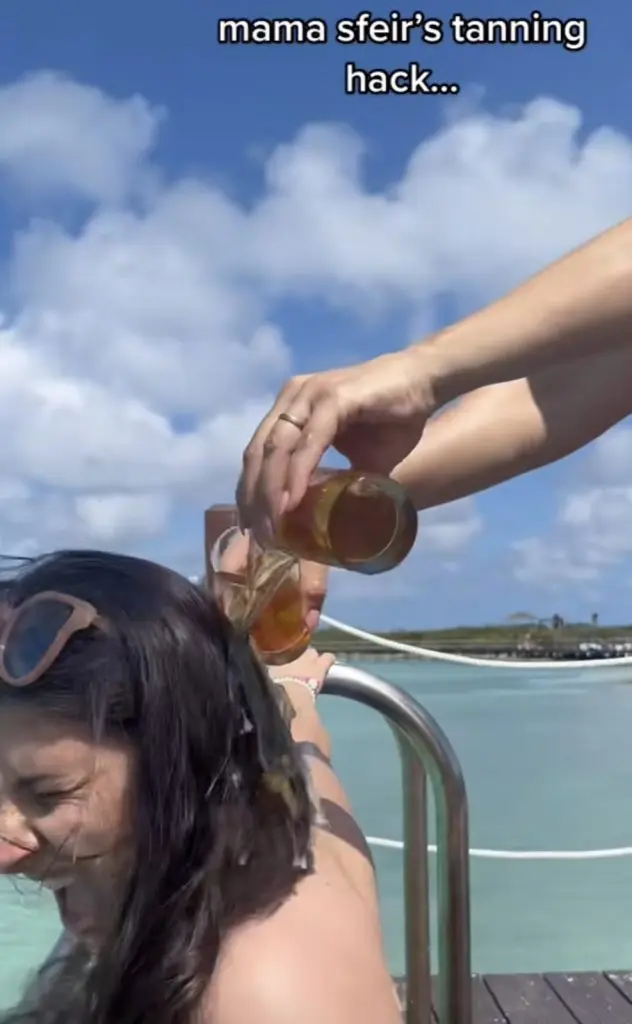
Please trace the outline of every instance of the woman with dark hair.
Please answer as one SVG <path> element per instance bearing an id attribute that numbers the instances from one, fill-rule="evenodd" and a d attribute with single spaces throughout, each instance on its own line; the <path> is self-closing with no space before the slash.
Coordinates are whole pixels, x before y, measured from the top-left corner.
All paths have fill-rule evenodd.
<path id="1" fill-rule="evenodd" d="M 294 742 L 270 680 L 248 643 L 226 620 L 212 597 L 174 572 L 140 559 L 89 551 L 69 551 L 43 558 L 19 575 L 4 598 L 0 660 L 0 871 L 37 879 L 54 890 L 63 923 L 78 939 L 36 1001 L 8 1015 L 11 1024 L 310 1024 L 396 1024 L 398 1013 L 382 951 L 377 902 L 371 869 L 364 856 L 317 823 L 300 746 Z M 323 737 L 311 692 L 324 677 L 333 659 L 308 651 L 304 663 L 317 684 L 306 684 L 297 667 L 283 669 L 298 725 L 297 740 Z M 345 810 L 345 796 L 327 765 L 327 749 L 313 775 L 318 789 Z"/>

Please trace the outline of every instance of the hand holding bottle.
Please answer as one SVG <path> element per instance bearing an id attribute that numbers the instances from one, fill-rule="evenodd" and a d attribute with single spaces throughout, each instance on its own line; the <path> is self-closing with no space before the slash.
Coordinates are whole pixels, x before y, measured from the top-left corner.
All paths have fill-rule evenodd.
<path id="1" fill-rule="evenodd" d="M 424 345 L 391 354 L 348 368 L 295 378 L 282 389 L 272 409 L 258 428 L 244 454 L 244 468 L 236 494 L 241 523 L 265 541 L 273 534 L 281 514 L 295 508 L 304 497 L 310 481 L 326 450 L 331 446 L 348 458 L 354 468 L 386 476 L 418 443 L 427 420 L 437 407 L 434 385 L 434 358 L 432 348 Z"/>

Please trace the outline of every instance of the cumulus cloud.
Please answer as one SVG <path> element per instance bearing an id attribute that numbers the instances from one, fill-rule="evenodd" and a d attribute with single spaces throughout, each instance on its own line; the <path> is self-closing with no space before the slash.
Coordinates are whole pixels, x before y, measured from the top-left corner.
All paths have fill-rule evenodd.
<path id="1" fill-rule="evenodd" d="M 400 179 L 382 192 L 370 192 L 362 176 L 367 155 L 362 141 L 349 128 L 324 126 L 305 127 L 293 143 L 278 148 L 266 165 L 268 193 L 251 216 L 253 260 L 264 264 L 273 283 L 314 292 L 344 303 L 404 299 L 418 306 L 448 291 L 469 302 L 484 302 L 632 211 L 632 142 L 621 133 L 604 127 L 581 141 L 581 111 L 551 99 L 537 99 L 512 116 L 495 116 L 480 109 L 466 109 L 414 150 Z"/>
<path id="2" fill-rule="evenodd" d="M 560 589 L 571 584 L 592 592 L 611 573 L 625 568 L 632 549 L 632 426 L 622 424 L 596 441 L 589 450 L 577 478 L 560 498 L 556 519 L 550 532 L 540 537 L 529 537 L 515 543 L 514 572 L 519 581 L 551 589 Z"/>
<path id="3" fill-rule="evenodd" d="M 124 199 L 132 186 L 139 183 L 137 176 L 143 159 L 153 146 L 162 112 L 138 95 L 121 101 L 109 96 L 97 88 L 78 84 L 64 76 L 50 71 L 25 76 L 15 82 L 0 88 L 0 166 L 20 187 L 36 191 L 70 190 L 89 200 L 100 202 L 116 202 Z"/>
<path id="4" fill-rule="evenodd" d="M 459 552 L 471 542 L 482 530 L 483 524 L 472 498 L 464 498 L 439 508 L 426 510 L 421 517 L 420 524 L 419 546 L 422 552 L 435 551 L 444 556 L 451 556 Z"/>
<path id="5" fill-rule="evenodd" d="M 367 187 L 365 169 L 370 155 L 350 128 L 311 124 L 271 154 L 263 167 L 261 194 L 245 207 L 214 186 L 188 174 L 167 182 L 156 162 L 154 148 L 164 113 L 143 97 L 118 98 L 51 72 L 41 72 L 0 89 L 0 164 L 12 203 L 17 184 L 39 217 L 25 217 L 12 241 L 2 292 L 5 309 L 0 328 L 0 546 L 23 553 L 59 543 L 97 543 L 115 547 L 155 540 L 155 553 L 178 548 L 178 524 L 202 504 L 229 496 L 242 447 L 282 379 L 292 372 L 293 354 L 283 333 L 284 303 L 307 297 L 357 316 L 406 311 L 411 323 L 432 325 L 435 299 L 449 292 L 463 307 L 482 303 L 569 248 L 632 212 L 632 142 L 608 127 L 583 138 L 579 111 L 552 100 L 540 99 L 509 115 L 464 108 L 433 136 L 420 141 L 397 180 L 378 192 Z M 468 501 L 423 517 L 418 556 L 454 560 L 482 529 L 475 505 Z M 62 192 L 78 207 L 70 221 L 42 216 L 41 199 Z"/>

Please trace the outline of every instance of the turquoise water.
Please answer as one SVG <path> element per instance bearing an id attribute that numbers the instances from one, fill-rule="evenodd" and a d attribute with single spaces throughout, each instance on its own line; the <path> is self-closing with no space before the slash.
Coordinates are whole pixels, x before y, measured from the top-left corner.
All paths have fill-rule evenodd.
<path id="1" fill-rule="evenodd" d="M 472 847 L 523 850 L 587 849 L 632 846 L 632 686 L 617 672 L 582 670 L 547 672 L 485 671 L 409 662 L 380 662 L 361 666 L 409 689 L 440 722 L 454 746 L 464 768 L 470 801 Z M 632 967 L 632 927 L 630 923 L 632 857 L 612 860 L 576 861 L 514 861 L 471 859 L 475 971 L 531 971 Z M 349 791 L 360 822 L 368 835 L 399 839 L 402 831 L 397 753 L 388 728 L 370 711 L 337 698 L 322 698 L 323 714 L 333 735 L 336 765 Z M 0 1006 L 14 998 L 26 975 L 48 951 L 58 931 L 49 895 L 20 895 L 7 883 L 0 885 Z M 389 954 L 394 971 L 402 969 L 401 854 L 395 850 L 375 849 Z"/>

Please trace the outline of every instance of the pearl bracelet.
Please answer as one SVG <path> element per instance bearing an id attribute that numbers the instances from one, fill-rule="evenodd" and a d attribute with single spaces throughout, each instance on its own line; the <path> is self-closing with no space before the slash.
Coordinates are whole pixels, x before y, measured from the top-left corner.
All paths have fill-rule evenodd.
<path id="1" fill-rule="evenodd" d="M 289 676 L 283 677 L 274 677 L 274 681 L 276 684 L 283 685 L 287 683 L 295 683 L 302 686 L 307 689 L 310 693 L 314 702 L 315 703 L 320 690 L 320 685 L 318 681 L 312 678 Z"/>

